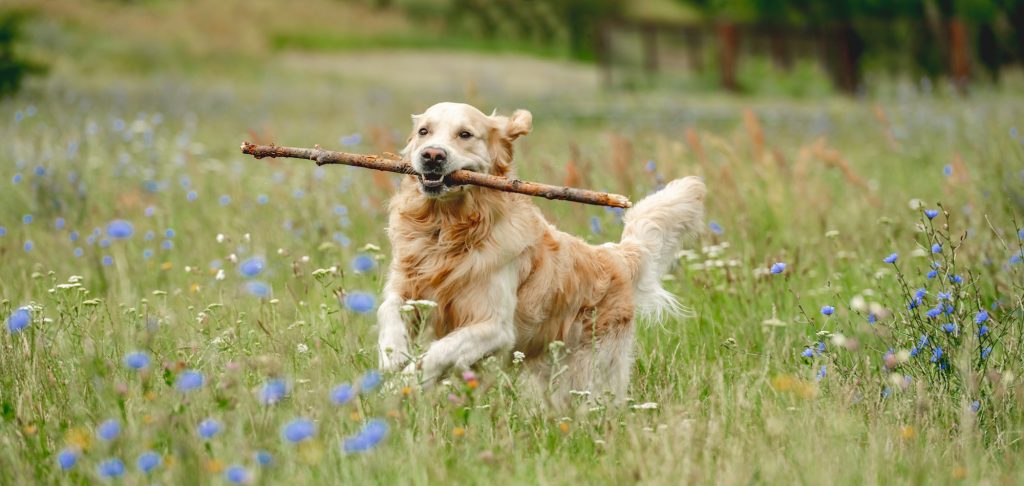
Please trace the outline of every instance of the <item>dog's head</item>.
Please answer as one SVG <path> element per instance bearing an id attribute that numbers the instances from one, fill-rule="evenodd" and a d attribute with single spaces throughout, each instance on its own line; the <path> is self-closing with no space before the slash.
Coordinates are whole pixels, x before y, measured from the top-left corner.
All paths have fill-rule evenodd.
<path id="1" fill-rule="evenodd" d="M 532 128 L 532 115 L 527 110 L 517 110 L 510 116 L 486 115 L 474 107 L 460 103 L 443 102 L 433 105 L 421 114 L 412 116 L 413 127 L 408 144 L 402 151 L 403 159 L 414 168 L 419 176 L 421 192 L 428 197 L 435 198 L 454 195 L 464 190 L 465 186 L 452 186 L 447 176 L 458 169 L 497 175 L 505 175 L 509 172 L 512 160 L 512 142 L 519 137 L 528 134 Z"/>

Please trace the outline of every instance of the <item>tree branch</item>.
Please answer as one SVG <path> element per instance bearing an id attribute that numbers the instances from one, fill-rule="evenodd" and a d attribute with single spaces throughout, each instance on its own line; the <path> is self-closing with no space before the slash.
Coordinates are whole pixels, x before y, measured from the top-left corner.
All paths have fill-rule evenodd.
<path id="1" fill-rule="evenodd" d="M 632 204 L 626 196 L 561 186 L 556 186 L 462 170 L 458 170 L 446 177 L 453 183 L 460 185 L 474 185 L 504 191 L 559 200 L 564 200 L 596 205 L 629 208 Z M 307 148 L 284 147 L 272 145 L 255 145 L 245 141 L 241 146 L 241 151 L 258 159 L 266 157 L 283 157 L 314 160 L 317 165 L 340 164 L 410 175 L 418 175 L 413 168 L 398 159 L 375 155 L 356 154 L 324 150 L 316 146 L 312 149 Z"/>

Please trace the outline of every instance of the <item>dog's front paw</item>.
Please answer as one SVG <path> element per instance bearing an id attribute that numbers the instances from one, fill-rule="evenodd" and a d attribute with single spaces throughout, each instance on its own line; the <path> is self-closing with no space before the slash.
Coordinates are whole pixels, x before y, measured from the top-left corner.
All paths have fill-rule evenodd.
<path id="1" fill-rule="evenodd" d="M 382 335 L 379 345 L 379 369 L 383 371 L 396 371 L 402 368 L 409 360 L 410 355 L 407 345 L 404 340 L 399 340 L 385 339 Z"/>

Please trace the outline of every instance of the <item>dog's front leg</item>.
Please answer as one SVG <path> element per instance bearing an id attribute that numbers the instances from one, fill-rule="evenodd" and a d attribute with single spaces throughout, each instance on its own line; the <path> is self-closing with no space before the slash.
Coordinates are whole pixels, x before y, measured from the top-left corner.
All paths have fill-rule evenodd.
<path id="1" fill-rule="evenodd" d="M 462 296 L 483 312 L 482 319 L 472 324 L 466 325 L 431 344 L 419 363 L 411 363 L 404 371 L 408 373 L 414 373 L 418 367 L 422 372 L 421 382 L 428 387 L 450 368 L 465 369 L 486 356 L 513 347 L 515 343 L 514 313 L 516 306 L 516 271 L 510 266 L 491 277 L 490 283 Z"/>
<path id="2" fill-rule="evenodd" d="M 407 327 L 401 315 L 401 307 L 404 301 L 400 295 L 386 288 L 384 299 L 377 311 L 379 334 L 378 338 L 379 358 L 379 366 L 382 371 L 392 371 L 400 369 L 410 358 L 409 339 Z"/>

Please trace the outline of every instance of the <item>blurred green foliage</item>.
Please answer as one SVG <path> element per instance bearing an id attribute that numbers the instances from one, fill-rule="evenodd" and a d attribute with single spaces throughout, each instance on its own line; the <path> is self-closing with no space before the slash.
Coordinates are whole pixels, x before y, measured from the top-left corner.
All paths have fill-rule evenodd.
<path id="1" fill-rule="evenodd" d="M 20 35 L 20 26 L 28 14 L 17 11 L 4 13 L 0 11 L 0 96 L 12 94 L 20 88 L 24 79 L 27 75 L 42 71 L 42 66 L 23 58 L 15 51 Z"/>

